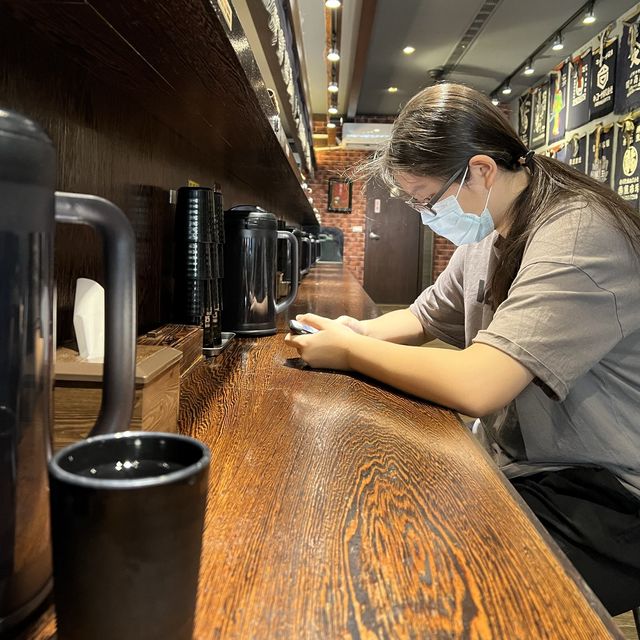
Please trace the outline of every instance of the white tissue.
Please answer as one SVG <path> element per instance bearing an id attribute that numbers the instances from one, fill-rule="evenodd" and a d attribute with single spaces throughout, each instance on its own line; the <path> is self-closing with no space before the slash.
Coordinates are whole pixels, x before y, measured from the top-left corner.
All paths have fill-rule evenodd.
<path id="1" fill-rule="evenodd" d="M 104 288 L 98 283 L 90 279 L 78 278 L 76 288 L 73 320 L 80 357 L 92 362 L 103 362 L 104 356 Z"/>

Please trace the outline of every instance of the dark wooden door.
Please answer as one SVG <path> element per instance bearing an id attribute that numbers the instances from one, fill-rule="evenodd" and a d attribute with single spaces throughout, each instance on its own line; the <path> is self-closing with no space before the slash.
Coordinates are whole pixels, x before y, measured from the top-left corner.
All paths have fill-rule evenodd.
<path id="1" fill-rule="evenodd" d="M 421 253 L 422 226 L 419 214 L 397 199 L 390 197 L 388 189 L 371 182 L 367 188 L 367 201 L 364 279 L 364 287 L 369 296 L 378 304 L 409 304 L 416 298 L 421 289 L 422 272 Z"/>

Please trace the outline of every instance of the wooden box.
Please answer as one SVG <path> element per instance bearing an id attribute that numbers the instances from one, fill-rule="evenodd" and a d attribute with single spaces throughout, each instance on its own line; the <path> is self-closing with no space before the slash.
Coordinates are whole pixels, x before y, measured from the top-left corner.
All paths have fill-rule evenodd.
<path id="1" fill-rule="evenodd" d="M 171 347 L 180 351 L 183 355 L 180 368 L 181 372 L 181 378 L 187 375 L 194 365 L 202 359 L 203 329 L 198 326 L 175 324 L 166 324 L 138 338 L 138 345 L 150 345 Z"/>
<path id="2" fill-rule="evenodd" d="M 83 361 L 75 350 L 61 346 L 56 353 L 54 400 L 54 432 L 53 443 L 55 451 L 87 436 L 95 423 L 99 410 L 102 393 L 102 364 Z M 183 357 L 180 351 L 171 347 L 142 345 L 138 344 L 136 358 L 135 401 L 129 429 L 172 432 L 177 432 L 180 385 L 180 364 Z"/>

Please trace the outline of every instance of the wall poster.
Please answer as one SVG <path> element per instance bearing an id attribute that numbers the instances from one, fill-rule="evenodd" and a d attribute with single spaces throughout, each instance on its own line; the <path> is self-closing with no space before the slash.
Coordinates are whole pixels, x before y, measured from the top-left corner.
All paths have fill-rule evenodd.
<path id="1" fill-rule="evenodd" d="M 570 65 L 569 96 L 568 102 L 567 129 L 571 130 L 586 124 L 589 120 L 589 99 L 590 71 L 592 56 L 591 51 L 587 50 L 582 53 L 571 60 Z"/>
<path id="2" fill-rule="evenodd" d="M 614 125 L 612 124 L 605 127 L 599 125 L 589 137 L 589 169 L 588 174 L 593 178 L 605 184 L 609 185 L 613 174 L 612 169 L 614 165 L 613 160 Z"/>
<path id="3" fill-rule="evenodd" d="M 617 64 L 615 88 L 615 112 L 623 114 L 631 111 L 640 105 L 640 39 L 639 28 L 640 12 L 627 21 L 623 22 L 623 27 Z"/>
<path id="4" fill-rule="evenodd" d="M 587 135 L 575 136 L 567 142 L 566 150 L 567 149 L 565 162 L 578 171 L 582 173 L 586 173 L 586 162 L 587 140 Z"/>
<path id="5" fill-rule="evenodd" d="M 547 82 L 533 89 L 532 93 L 533 109 L 533 117 L 532 124 L 531 141 L 530 145 L 532 149 L 539 147 L 546 144 L 549 85 Z"/>
<path id="6" fill-rule="evenodd" d="M 623 120 L 619 133 L 615 166 L 616 166 L 614 190 L 633 207 L 637 209 L 640 183 L 639 161 L 640 143 L 640 120 Z"/>
<path id="7" fill-rule="evenodd" d="M 532 117 L 533 97 L 531 92 L 528 91 L 519 98 L 519 126 L 518 130 L 519 136 L 523 143 L 528 147 L 530 146 L 531 133 Z"/>
<path id="8" fill-rule="evenodd" d="M 548 138 L 549 144 L 560 140 L 564 138 L 566 127 L 568 75 L 569 63 L 564 63 L 550 73 L 549 122 L 549 134 Z"/>
<path id="9" fill-rule="evenodd" d="M 605 116 L 613 111 L 615 96 L 615 80 L 618 44 L 618 38 L 606 39 L 607 32 L 605 30 L 601 35 L 599 49 L 592 49 L 592 56 L 590 77 L 590 120 Z"/>

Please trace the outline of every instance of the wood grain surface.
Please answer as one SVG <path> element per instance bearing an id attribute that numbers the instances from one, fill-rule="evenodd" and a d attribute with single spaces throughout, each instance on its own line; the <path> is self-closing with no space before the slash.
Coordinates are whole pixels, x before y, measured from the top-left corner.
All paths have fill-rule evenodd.
<path id="1" fill-rule="evenodd" d="M 452 412 L 408 397 L 355 375 L 307 369 L 282 342 L 286 316 L 281 316 L 278 336 L 238 340 L 220 357 L 197 365 L 181 390 L 180 430 L 202 439 L 211 449 L 210 489 L 204 535 L 195 638 L 295 638 L 564 639 L 571 640 L 621 637 L 609 616 L 535 522 L 506 481 Z M 297 303 L 287 315 L 309 309 L 331 317 L 345 313 L 359 317 L 375 316 L 376 309 L 352 277 L 335 265 L 318 265 L 303 282 Z M 54 625 L 50 609 L 24 638 L 51 639 Z"/>

